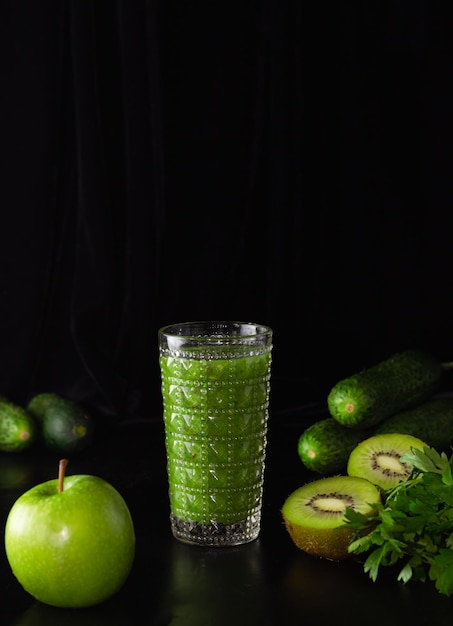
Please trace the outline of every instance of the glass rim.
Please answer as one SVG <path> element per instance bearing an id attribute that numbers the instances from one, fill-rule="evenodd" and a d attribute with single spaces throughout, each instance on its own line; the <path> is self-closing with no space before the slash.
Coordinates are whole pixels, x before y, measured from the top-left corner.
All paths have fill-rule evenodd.
<path id="1" fill-rule="evenodd" d="M 189 340 L 194 339 L 203 340 L 204 338 L 207 340 L 214 337 L 229 336 L 229 331 L 234 329 L 243 331 L 250 328 L 250 332 L 240 332 L 234 333 L 234 336 L 248 338 L 272 337 L 273 331 L 269 326 L 254 322 L 248 322 L 233 320 L 200 320 L 167 324 L 158 329 L 158 336 L 176 337 Z M 199 332 L 203 327 L 206 331 L 211 329 L 211 332 Z M 198 333 L 188 331 L 198 329 Z"/>

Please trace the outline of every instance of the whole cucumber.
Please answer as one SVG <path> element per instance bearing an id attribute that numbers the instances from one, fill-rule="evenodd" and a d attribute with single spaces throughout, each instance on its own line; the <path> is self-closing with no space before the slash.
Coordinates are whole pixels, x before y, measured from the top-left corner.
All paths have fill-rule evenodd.
<path id="1" fill-rule="evenodd" d="M 28 448 L 34 444 L 36 437 L 36 428 L 35 423 L 31 415 L 23 408 L 3 398 L 0 402 L 0 452 L 19 452 Z"/>
<path id="2" fill-rule="evenodd" d="M 396 354 L 378 364 L 340 381 L 329 392 L 327 402 L 330 414 L 337 422 L 349 428 L 371 428 L 394 414 L 422 403 L 439 390 L 443 372 L 447 365 L 442 363 L 432 355 L 425 352 L 414 350 L 408 350 Z"/>
<path id="3" fill-rule="evenodd" d="M 371 434 L 369 429 L 353 429 L 345 428 L 331 417 L 327 417 L 313 423 L 304 430 L 299 438 L 297 447 L 299 458 L 308 469 L 323 475 L 341 473 L 345 468 L 349 455 L 357 445 Z"/>
<path id="4" fill-rule="evenodd" d="M 402 433 L 412 435 L 424 441 L 430 446 L 441 452 L 451 453 L 453 448 L 453 397 L 447 396 L 440 396 L 431 399 L 414 408 L 403 411 L 386 419 L 374 429 L 374 434 L 391 433 Z"/>
<path id="5" fill-rule="evenodd" d="M 300 459 L 308 469 L 324 475 L 339 473 L 344 471 L 353 448 L 361 441 L 375 434 L 392 433 L 409 434 L 422 440 L 440 452 L 452 453 L 453 447 L 453 397 L 448 396 L 431 398 L 418 406 L 401 412 L 390 417 L 371 429 L 352 429 L 344 427 L 332 418 L 325 418 L 313 423 L 303 431 L 299 438 L 297 448 Z"/>

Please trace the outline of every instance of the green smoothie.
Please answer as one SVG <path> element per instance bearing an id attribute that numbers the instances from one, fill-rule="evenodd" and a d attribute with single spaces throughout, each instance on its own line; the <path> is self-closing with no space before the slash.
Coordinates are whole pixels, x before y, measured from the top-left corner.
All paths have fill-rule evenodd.
<path id="1" fill-rule="evenodd" d="M 176 525 L 240 525 L 259 524 L 262 493 L 268 411 L 271 351 L 269 346 L 257 349 L 234 346 L 211 347 L 209 352 L 192 350 L 190 358 L 165 354 L 160 356 L 171 512 Z"/>

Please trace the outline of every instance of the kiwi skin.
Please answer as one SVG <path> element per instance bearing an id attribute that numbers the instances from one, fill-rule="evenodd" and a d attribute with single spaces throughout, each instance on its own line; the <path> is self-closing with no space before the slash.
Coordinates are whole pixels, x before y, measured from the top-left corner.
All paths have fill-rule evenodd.
<path id="1" fill-rule="evenodd" d="M 357 477 L 340 475 L 320 479 L 307 483 L 290 494 L 284 502 L 281 512 L 285 527 L 296 547 L 313 556 L 335 561 L 347 560 L 351 556 L 348 550 L 349 545 L 353 537 L 353 529 L 345 527 L 344 513 L 348 507 L 367 515 L 372 515 L 374 511 L 372 504 L 381 502 L 381 492 L 375 485 L 364 479 Z"/>
<path id="2" fill-rule="evenodd" d="M 400 433 L 383 433 L 381 434 L 373 435 L 362 441 L 354 448 L 350 454 L 347 465 L 347 475 L 352 476 L 357 476 L 368 480 L 376 485 L 381 489 L 385 491 L 392 488 L 409 477 L 413 466 L 401 462 L 400 459 L 403 455 L 411 452 L 413 448 L 423 450 L 427 445 L 424 441 L 412 435 Z"/>
<path id="3" fill-rule="evenodd" d="M 284 518 L 285 526 L 295 545 L 303 551 L 314 556 L 335 561 L 345 560 L 350 556 L 348 552 L 348 546 L 352 538 L 352 532 L 347 528 L 335 528 L 330 530 L 328 536 L 326 530 L 315 529 L 315 528 L 308 530 L 296 524 L 291 523 L 288 519 Z"/>

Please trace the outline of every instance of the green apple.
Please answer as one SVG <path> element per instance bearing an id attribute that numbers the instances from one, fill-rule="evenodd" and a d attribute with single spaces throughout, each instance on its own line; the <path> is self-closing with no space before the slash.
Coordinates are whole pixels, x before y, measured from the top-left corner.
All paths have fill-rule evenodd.
<path id="1" fill-rule="evenodd" d="M 133 521 L 127 504 L 115 488 L 100 477 L 84 474 L 64 476 L 67 461 L 63 460 L 60 464 L 59 477 L 37 485 L 22 494 L 14 503 L 8 515 L 5 528 L 5 551 L 11 570 L 23 588 L 35 598 L 43 603 L 59 607 L 77 608 L 99 604 L 113 595 L 123 586 L 130 572 L 135 554 L 135 535 Z"/>

